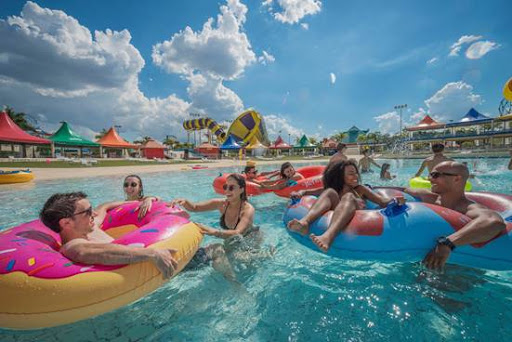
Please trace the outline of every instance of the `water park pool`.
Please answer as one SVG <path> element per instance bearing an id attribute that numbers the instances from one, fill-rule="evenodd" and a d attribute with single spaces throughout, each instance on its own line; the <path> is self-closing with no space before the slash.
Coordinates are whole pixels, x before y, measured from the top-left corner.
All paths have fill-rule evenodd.
<path id="1" fill-rule="evenodd" d="M 482 340 L 505 341 L 512 336 L 512 296 L 512 272 L 498 272 L 448 265 L 444 275 L 426 271 L 418 264 L 367 262 L 335 259 L 313 251 L 295 242 L 283 227 L 282 219 L 286 200 L 270 194 L 250 199 L 257 211 L 256 222 L 265 234 L 265 246 L 277 248 L 273 257 L 233 262 L 239 285 L 229 282 L 209 266 L 184 272 L 158 290 L 132 304 L 101 316 L 61 327 L 31 331 L 0 330 L 0 341 L 135 341 L 139 340 L 172 341 L 280 341 L 339 340 L 362 341 L 385 340 L 440 340 L 447 341 Z M 94 205 L 122 197 L 122 180 L 125 175 L 114 177 L 99 177 L 20 184 L 0 187 L 0 230 L 35 218 L 44 201 L 53 193 L 80 190 L 86 192 Z M 180 197 L 201 200 L 217 196 L 211 186 L 213 178 L 221 172 L 239 171 L 241 168 L 209 169 L 180 172 L 142 174 L 145 192 L 166 199 Z M 474 190 L 512 194 L 512 172 L 506 169 L 508 159 L 481 159 L 473 166 L 474 159 L 467 159 L 470 170 L 476 170 L 477 178 L 473 180 Z M 391 181 L 380 181 L 377 172 L 363 175 L 363 182 L 375 185 L 405 185 L 418 168 L 420 160 L 390 160 L 391 172 L 398 177 Z M 193 220 L 218 227 L 218 213 L 192 213 Z M 258 170 L 271 170 L 271 166 L 258 166 Z M 214 241 L 208 236 L 203 244 Z"/>

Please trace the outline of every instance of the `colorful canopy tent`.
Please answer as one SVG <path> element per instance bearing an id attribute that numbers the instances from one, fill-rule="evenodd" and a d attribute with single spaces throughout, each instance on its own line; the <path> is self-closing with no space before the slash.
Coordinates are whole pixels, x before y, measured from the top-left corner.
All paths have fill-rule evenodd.
<path id="1" fill-rule="evenodd" d="M 265 151 L 268 147 L 264 145 L 255 137 L 253 137 L 250 144 L 245 148 L 248 150 L 250 150 L 252 155 L 255 156 L 259 156 L 263 155 Z"/>
<path id="2" fill-rule="evenodd" d="M 61 126 L 49 139 L 54 142 L 55 145 L 77 146 L 79 147 L 83 146 L 88 147 L 99 147 L 100 144 L 86 139 L 82 137 L 76 133 L 72 131 L 68 123 L 63 121 Z"/>
<path id="3" fill-rule="evenodd" d="M 29 134 L 24 131 L 18 126 L 13 121 L 6 112 L 0 112 L 0 141 L 13 143 L 32 144 L 51 144 L 50 140 L 45 139 L 33 136 Z"/>
<path id="4" fill-rule="evenodd" d="M 282 136 L 278 136 L 278 137 L 274 143 L 268 148 L 273 149 L 290 149 L 291 147 L 290 145 L 285 143 L 281 137 Z"/>
<path id="5" fill-rule="evenodd" d="M 330 139 L 324 139 L 322 143 L 322 148 L 327 149 L 336 149 L 338 143 L 336 142 L 338 141 L 328 138 Z"/>
<path id="6" fill-rule="evenodd" d="M 21 153 L 21 157 L 25 157 L 27 154 L 27 145 L 36 145 L 45 144 L 50 145 L 52 142 L 49 140 L 33 136 L 27 133 L 14 123 L 14 122 L 5 111 L 0 112 L 0 142 L 10 143 L 12 145 L 22 145 Z M 12 147 L 12 148 L 14 152 L 14 147 Z"/>
<path id="7" fill-rule="evenodd" d="M 208 158 L 209 158 L 213 159 L 218 158 L 220 149 L 219 147 L 206 142 L 196 147 L 195 150 L 198 153 Z"/>
<path id="8" fill-rule="evenodd" d="M 249 150 L 256 149 L 265 149 L 268 147 L 264 145 L 255 137 L 254 137 L 251 141 L 249 145 L 245 148 Z"/>
<path id="9" fill-rule="evenodd" d="M 138 147 L 137 145 L 131 144 L 119 136 L 117 132 L 115 131 L 114 127 L 111 127 L 104 136 L 97 141 L 101 146 L 100 151 L 100 155 L 104 154 L 103 153 L 103 147 L 109 148 L 120 149 L 124 151 L 128 149 L 137 149 Z"/>
<path id="10" fill-rule="evenodd" d="M 368 130 L 361 130 L 357 127 L 356 126 L 352 126 L 349 130 L 345 132 L 347 135 L 342 141 L 342 142 L 347 143 L 357 143 L 357 139 L 359 135 L 364 134 L 366 134 L 370 131 Z"/>
<path id="11" fill-rule="evenodd" d="M 166 147 L 155 140 L 154 139 L 150 139 L 143 144 L 140 148 L 142 152 L 142 156 L 148 159 L 153 159 L 155 158 L 160 159 L 164 159 L 165 157 L 165 151 Z"/>
<path id="12" fill-rule="evenodd" d="M 408 131 L 426 130 L 444 128 L 446 124 L 438 122 L 432 118 L 428 115 L 424 115 L 426 116 L 415 126 L 404 128 Z"/>
<path id="13" fill-rule="evenodd" d="M 488 122 L 492 122 L 494 119 L 480 113 L 473 108 L 472 108 L 467 112 L 468 113 L 464 116 L 457 122 L 447 124 L 446 127 L 463 126 L 469 126 L 473 124 L 480 124 Z"/>
<path id="14" fill-rule="evenodd" d="M 304 134 L 299 141 L 297 145 L 293 146 L 296 148 L 304 148 L 315 147 L 315 145 L 311 144 L 311 143 L 305 134 Z"/>
<path id="15" fill-rule="evenodd" d="M 238 144 L 237 143 L 234 138 L 230 135 L 226 140 L 220 147 L 221 150 L 237 150 L 241 148 L 242 147 Z"/>

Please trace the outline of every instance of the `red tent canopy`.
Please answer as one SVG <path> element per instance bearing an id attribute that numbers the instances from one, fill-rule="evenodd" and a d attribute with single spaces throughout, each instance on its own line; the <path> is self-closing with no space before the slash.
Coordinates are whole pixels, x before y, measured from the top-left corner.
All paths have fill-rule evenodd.
<path id="1" fill-rule="evenodd" d="M 97 142 L 103 146 L 107 147 L 120 148 L 130 148 L 134 149 L 138 148 L 138 146 L 133 144 L 131 144 L 119 136 L 118 134 L 113 127 L 111 127 L 104 136 L 97 141 Z"/>
<path id="2" fill-rule="evenodd" d="M 274 143 L 269 146 L 270 149 L 290 149 L 291 147 L 291 146 L 285 143 L 281 137 L 282 136 L 278 136 L 278 137 Z"/>
<path id="3" fill-rule="evenodd" d="M 150 159 L 154 158 L 158 158 L 161 159 L 165 158 L 165 151 L 166 147 L 156 141 L 152 139 L 149 139 L 145 144 L 141 146 L 142 152 L 145 157 Z"/>
<path id="4" fill-rule="evenodd" d="M 406 130 L 411 131 L 421 130 L 428 129 L 435 129 L 442 128 L 446 125 L 444 123 L 440 123 L 436 121 L 428 115 L 424 115 L 426 116 L 418 123 L 418 125 L 406 128 Z"/>
<path id="5" fill-rule="evenodd" d="M 23 131 L 20 127 L 15 124 L 6 112 L 0 112 L 0 141 L 21 143 L 34 144 L 51 144 L 50 140 L 45 139 L 33 136 Z"/>

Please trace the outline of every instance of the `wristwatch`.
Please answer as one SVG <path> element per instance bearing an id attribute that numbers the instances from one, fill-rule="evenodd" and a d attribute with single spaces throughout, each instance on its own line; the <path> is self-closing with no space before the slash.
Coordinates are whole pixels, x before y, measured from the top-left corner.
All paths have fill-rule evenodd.
<path id="1" fill-rule="evenodd" d="M 440 245 L 444 245 L 449 247 L 452 252 L 456 247 L 450 239 L 444 236 L 442 236 L 437 239 L 437 244 Z"/>

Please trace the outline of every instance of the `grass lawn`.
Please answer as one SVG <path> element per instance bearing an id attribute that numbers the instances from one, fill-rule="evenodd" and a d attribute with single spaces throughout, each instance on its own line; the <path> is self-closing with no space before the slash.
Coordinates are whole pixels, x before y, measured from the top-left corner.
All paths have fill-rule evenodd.
<path id="1" fill-rule="evenodd" d="M 26 167 L 35 168 L 80 168 L 103 167 L 125 166 L 142 165 L 167 165 L 164 163 L 159 163 L 152 161 L 146 161 L 114 160 L 98 160 L 96 165 L 89 166 L 83 165 L 79 163 L 74 163 L 63 161 L 54 161 L 52 160 L 49 164 L 43 161 L 25 162 L 0 162 L 0 167 L 17 168 L 22 168 Z M 173 161 L 168 164 L 181 164 L 191 162 L 197 163 L 201 163 L 201 161 Z"/>

